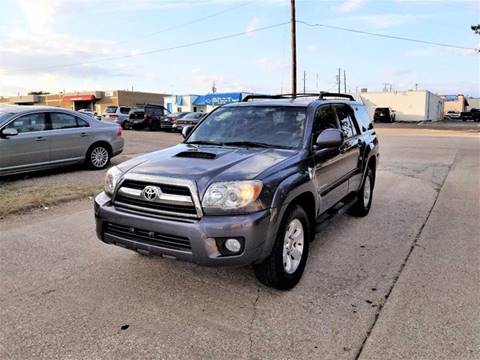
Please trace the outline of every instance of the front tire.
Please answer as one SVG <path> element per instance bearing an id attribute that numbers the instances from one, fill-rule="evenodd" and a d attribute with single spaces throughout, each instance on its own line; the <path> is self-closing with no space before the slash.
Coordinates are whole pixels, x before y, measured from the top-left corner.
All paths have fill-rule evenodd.
<path id="1" fill-rule="evenodd" d="M 96 144 L 91 147 L 88 151 L 86 157 L 86 163 L 88 167 L 93 170 L 98 170 L 106 168 L 109 165 L 111 157 L 110 151 L 105 145 L 101 144 Z"/>
<path id="2" fill-rule="evenodd" d="M 307 260 L 309 248 L 309 244 L 311 237 L 309 220 L 303 208 L 299 206 L 295 206 L 288 210 L 283 219 L 271 254 L 260 264 L 254 266 L 255 273 L 258 280 L 265 285 L 280 290 L 288 290 L 294 287 L 301 279 Z"/>
<path id="3" fill-rule="evenodd" d="M 371 207 L 373 196 L 374 185 L 375 177 L 373 170 L 369 167 L 363 183 L 362 186 L 357 195 L 357 199 L 348 212 L 351 215 L 359 217 L 365 217 L 369 212 Z"/>

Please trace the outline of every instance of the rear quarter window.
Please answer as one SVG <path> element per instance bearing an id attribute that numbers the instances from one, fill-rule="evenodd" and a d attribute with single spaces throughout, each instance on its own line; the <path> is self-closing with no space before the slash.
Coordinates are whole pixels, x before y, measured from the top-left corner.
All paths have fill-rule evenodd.
<path id="1" fill-rule="evenodd" d="M 363 132 L 373 128 L 373 123 L 364 106 L 358 105 L 353 105 L 352 107 L 354 110 L 354 114 L 360 128 L 361 132 Z"/>

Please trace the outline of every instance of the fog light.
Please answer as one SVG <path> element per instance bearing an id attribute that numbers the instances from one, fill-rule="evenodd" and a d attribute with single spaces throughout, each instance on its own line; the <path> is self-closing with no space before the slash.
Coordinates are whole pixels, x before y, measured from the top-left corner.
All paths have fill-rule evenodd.
<path id="1" fill-rule="evenodd" d="M 232 238 L 230 238 L 225 241 L 225 248 L 230 251 L 230 252 L 235 253 L 239 252 L 241 249 L 241 244 L 239 240 Z"/>

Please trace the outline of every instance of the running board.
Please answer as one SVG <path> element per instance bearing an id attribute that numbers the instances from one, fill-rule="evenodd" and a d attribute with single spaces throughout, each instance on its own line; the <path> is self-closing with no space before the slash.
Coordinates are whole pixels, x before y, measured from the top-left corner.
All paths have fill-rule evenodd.
<path id="1" fill-rule="evenodd" d="M 319 227 L 325 222 L 331 219 L 335 216 L 345 214 L 353 205 L 357 199 L 357 194 L 352 196 L 348 196 L 330 209 L 325 212 L 318 217 L 316 222 L 315 233 L 319 232 Z"/>

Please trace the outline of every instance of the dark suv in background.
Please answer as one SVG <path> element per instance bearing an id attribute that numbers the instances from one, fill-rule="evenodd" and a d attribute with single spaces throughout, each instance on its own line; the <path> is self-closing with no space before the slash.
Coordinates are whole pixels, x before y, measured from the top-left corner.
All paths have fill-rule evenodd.
<path id="1" fill-rule="evenodd" d="M 151 104 L 146 104 L 143 110 L 143 121 L 139 121 L 137 118 L 139 114 L 134 114 L 130 122 L 133 128 L 137 130 L 144 129 L 157 130 L 161 129 L 161 123 L 164 118 L 170 113 L 163 105 Z"/>
<path id="2" fill-rule="evenodd" d="M 309 250 L 309 242 L 313 240 L 317 223 L 342 207 L 355 216 L 367 216 L 371 206 L 379 155 L 377 134 L 363 104 L 355 101 L 351 95 L 327 93 L 314 94 L 263 96 L 250 94 L 242 102 L 225 105 L 209 113 L 195 128 L 188 126 L 183 129 L 184 143 L 135 158 L 111 168 L 106 175 L 105 190 L 96 197 L 94 206 L 97 235 L 103 242 L 120 246 L 145 254 L 154 254 L 191 261 L 203 265 L 253 265 L 257 278 L 264 284 L 279 289 L 290 289 L 299 282 L 305 267 Z"/>
<path id="3" fill-rule="evenodd" d="M 375 123 L 376 122 L 380 122 L 391 123 L 395 122 L 396 114 L 395 116 L 395 111 L 390 108 L 386 107 L 380 107 L 375 109 L 373 118 Z"/>

